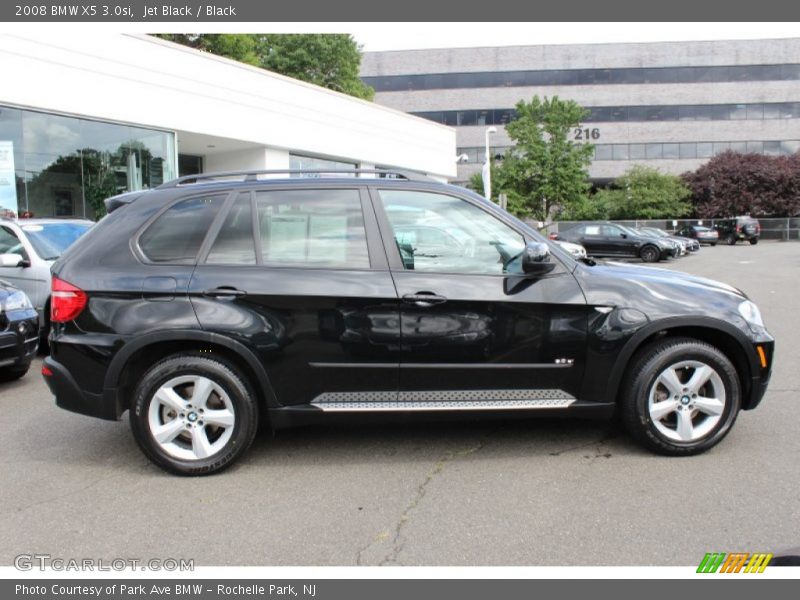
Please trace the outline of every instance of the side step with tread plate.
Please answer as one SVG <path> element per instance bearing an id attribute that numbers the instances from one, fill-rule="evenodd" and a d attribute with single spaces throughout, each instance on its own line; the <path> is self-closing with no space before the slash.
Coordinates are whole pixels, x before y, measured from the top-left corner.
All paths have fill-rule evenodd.
<path id="1" fill-rule="evenodd" d="M 436 411 L 459 410 L 506 410 L 566 408 L 576 402 L 575 398 L 563 390 L 474 390 L 379 392 L 347 392 L 325 393 L 318 396 L 311 402 L 312 406 L 327 412 L 380 411 Z"/>

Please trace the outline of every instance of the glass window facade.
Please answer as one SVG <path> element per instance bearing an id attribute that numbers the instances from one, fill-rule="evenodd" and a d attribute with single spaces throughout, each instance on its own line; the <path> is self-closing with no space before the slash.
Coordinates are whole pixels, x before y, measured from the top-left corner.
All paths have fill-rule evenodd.
<path id="1" fill-rule="evenodd" d="M 725 66 L 636 68 L 545 70 L 398 75 L 361 77 L 363 81 L 379 92 L 449 89 L 540 86 L 640 84 L 665 84 L 711 82 L 780 81 L 800 79 L 800 64 L 780 64 L 776 65 L 747 65 Z"/>
<path id="2" fill-rule="evenodd" d="M 776 141 L 691 142 L 672 143 L 594 144 L 594 161 L 681 159 L 708 158 L 729 150 L 742 153 L 755 153 L 773 155 L 790 155 L 800 151 L 800 140 Z M 483 147 L 463 147 L 457 149 L 457 154 L 467 154 L 466 163 L 483 163 Z M 501 157 L 508 151 L 508 147 L 495 147 L 491 149 L 495 157 Z"/>
<path id="3" fill-rule="evenodd" d="M 800 102 L 787 102 L 783 103 L 759 103 L 741 104 L 613 106 L 587 107 L 589 113 L 583 122 L 694 121 L 725 120 L 760 120 L 800 118 Z M 515 109 L 452 110 L 417 112 L 411 114 L 439 123 L 452 126 L 462 126 L 505 125 L 516 116 Z"/>
<path id="4" fill-rule="evenodd" d="M 330 170 L 334 171 L 345 170 L 355 170 L 357 166 L 356 164 L 315 157 L 294 154 L 290 154 L 290 169 L 295 170 Z"/>
<path id="5" fill-rule="evenodd" d="M 27 213 L 35 217 L 63 216 L 98 217 L 104 213 L 103 199 L 121 192 L 152 188 L 175 177 L 175 136 L 169 132 L 8 107 L 0 106 L 0 148 L 10 148 L 13 157 L 14 185 L 0 192 L 2 208 L 20 214 Z"/>

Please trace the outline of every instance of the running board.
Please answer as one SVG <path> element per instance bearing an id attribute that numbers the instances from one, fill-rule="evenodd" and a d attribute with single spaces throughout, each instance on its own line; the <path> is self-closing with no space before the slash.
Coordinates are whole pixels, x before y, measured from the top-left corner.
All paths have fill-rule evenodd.
<path id="1" fill-rule="evenodd" d="M 396 411 L 451 411 L 474 410 L 510 410 L 555 409 L 566 408 L 576 402 L 576 398 L 561 390 L 459 390 L 453 391 L 355 392 L 323 393 L 310 402 L 312 406 L 326 412 L 373 412 Z"/>

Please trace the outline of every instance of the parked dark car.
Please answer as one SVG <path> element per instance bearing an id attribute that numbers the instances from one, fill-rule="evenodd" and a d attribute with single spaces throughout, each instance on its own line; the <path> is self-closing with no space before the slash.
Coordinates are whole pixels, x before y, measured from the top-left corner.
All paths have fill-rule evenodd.
<path id="1" fill-rule="evenodd" d="M 758 244 L 761 229 L 759 222 L 755 219 L 749 216 L 740 216 L 729 219 L 722 220 L 715 223 L 715 228 L 719 234 L 720 239 L 724 239 L 728 245 L 735 245 L 738 240 L 747 241 L 752 245 Z"/>
<path id="2" fill-rule="evenodd" d="M 684 254 L 691 252 L 696 252 L 700 250 L 700 243 L 695 239 L 687 237 L 671 234 L 662 229 L 653 227 L 641 227 L 636 229 L 642 233 L 642 234 L 671 240 L 678 242 L 684 250 Z"/>
<path id="3" fill-rule="evenodd" d="M 558 234 L 557 239 L 583 245 L 589 255 L 595 257 L 621 257 L 640 258 L 645 262 L 655 262 L 677 256 L 680 252 L 680 247 L 677 242 L 659 239 L 652 236 L 644 235 L 631 228 L 619 224 L 603 222 L 595 222 L 578 225 Z"/>
<path id="4" fill-rule="evenodd" d="M 773 342 L 755 305 L 731 286 L 675 272 L 636 265 L 598 264 L 590 259 L 576 260 L 528 226 L 469 190 L 401 173 L 392 178 L 330 176 L 317 172 L 313 178 L 273 173 L 271 179 L 259 179 L 259 173 L 189 176 L 148 191 L 108 199 L 109 213 L 53 266 L 51 356 L 44 360 L 43 375 L 61 408 L 113 421 L 127 411 L 135 439 L 148 458 L 173 473 L 198 475 L 218 471 L 236 461 L 249 447 L 261 422 L 272 428 L 358 418 L 398 420 L 418 414 L 559 415 L 607 418 L 618 411 L 630 434 L 651 450 L 668 455 L 694 455 L 716 445 L 730 430 L 740 410 L 756 408 L 765 392 L 773 360 Z M 417 252 L 408 232 L 425 227 L 447 233 L 457 244 L 447 243 L 448 252 Z"/>
<path id="5" fill-rule="evenodd" d="M 684 237 L 696 239 L 699 243 L 714 246 L 719 242 L 719 233 L 715 230 L 708 227 L 697 225 L 688 225 L 677 230 L 676 234 Z"/>
<path id="6" fill-rule="evenodd" d="M 36 354 L 39 342 L 39 326 L 38 315 L 27 295 L 21 290 L 0 279 L 0 381 L 4 382 L 18 379 L 24 376 L 28 371 L 32 360 Z"/>

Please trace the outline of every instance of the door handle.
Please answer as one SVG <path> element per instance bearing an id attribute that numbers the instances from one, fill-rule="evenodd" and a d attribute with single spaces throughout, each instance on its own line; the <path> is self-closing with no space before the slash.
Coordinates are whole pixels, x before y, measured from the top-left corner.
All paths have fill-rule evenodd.
<path id="1" fill-rule="evenodd" d="M 414 304 L 421 307 L 429 307 L 437 304 L 441 304 L 447 301 L 447 298 L 443 296 L 437 295 L 431 292 L 419 292 L 415 294 L 407 294 L 402 297 L 403 301 L 408 304 Z"/>
<path id="2" fill-rule="evenodd" d="M 242 297 L 247 295 L 246 291 L 241 290 L 231 287 L 221 286 L 214 289 L 206 290 L 202 292 L 203 297 L 207 297 L 223 299 L 229 299 L 231 300 L 238 297 Z"/>

